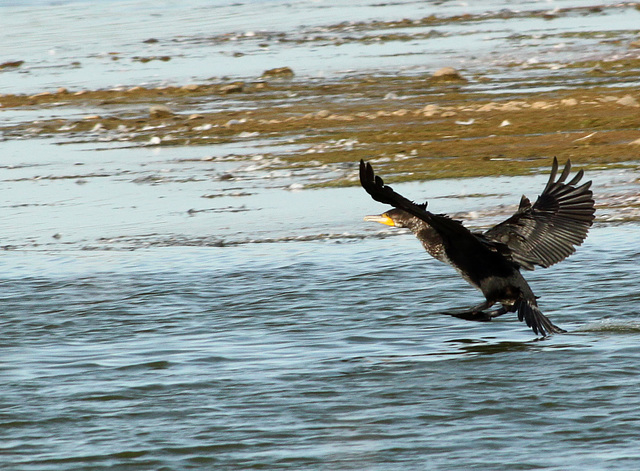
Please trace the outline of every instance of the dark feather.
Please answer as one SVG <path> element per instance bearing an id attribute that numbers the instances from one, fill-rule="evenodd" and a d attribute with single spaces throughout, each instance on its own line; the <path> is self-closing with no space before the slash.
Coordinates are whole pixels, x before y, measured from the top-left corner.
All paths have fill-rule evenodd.
<path id="1" fill-rule="evenodd" d="M 557 333 L 566 332 L 566 331 L 554 325 L 539 309 L 535 301 L 534 300 L 521 299 L 517 301 L 515 306 L 517 310 L 519 320 L 525 322 L 527 326 L 531 328 L 537 334 L 544 336 L 553 333 Z"/>
<path id="2" fill-rule="evenodd" d="M 386 185 L 381 177 L 375 174 L 371 165 L 360 160 L 360 181 L 362 186 L 372 197 L 376 201 L 402 209 L 414 216 L 426 222 L 437 230 L 449 234 L 471 234 L 460 222 L 452 219 L 446 215 L 436 215 L 426 210 L 427 204 L 416 204 L 393 190 L 390 186 Z"/>
<path id="3" fill-rule="evenodd" d="M 569 175 L 571 168 L 570 160 L 567 162 L 560 177 L 555 181 L 558 169 L 558 159 L 554 158 L 551 174 L 548 182 L 535 204 L 531 205 L 524 196 L 516 213 L 508 219 L 483 233 L 490 240 L 504 244 L 509 247 L 514 261 L 524 268 L 533 270 L 534 266 L 548 267 L 564 259 L 575 252 L 575 248 L 583 242 L 593 221 L 595 210 L 590 181 L 578 187 L 574 186 L 582 179 L 583 171 L 579 171 L 568 183 L 563 183 Z"/>

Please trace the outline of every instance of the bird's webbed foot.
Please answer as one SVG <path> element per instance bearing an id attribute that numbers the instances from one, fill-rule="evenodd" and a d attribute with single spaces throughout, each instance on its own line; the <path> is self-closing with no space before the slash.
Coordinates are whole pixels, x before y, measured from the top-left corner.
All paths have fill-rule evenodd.
<path id="1" fill-rule="evenodd" d="M 490 321 L 494 318 L 504 314 L 509 311 L 505 307 L 501 307 L 497 309 L 489 311 L 485 311 L 483 310 L 491 306 L 489 303 L 484 303 L 468 311 L 460 312 L 459 313 L 445 312 L 441 313 L 447 315 L 465 320 L 482 322 L 486 322 Z"/>

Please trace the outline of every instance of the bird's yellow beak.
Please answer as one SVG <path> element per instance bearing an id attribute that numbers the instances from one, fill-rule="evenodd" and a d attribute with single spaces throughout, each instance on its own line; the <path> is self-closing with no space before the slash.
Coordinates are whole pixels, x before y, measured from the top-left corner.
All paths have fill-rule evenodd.
<path id="1" fill-rule="evenodd" d="M 363 221 L 376 222 L 390 226 L 395 226 L 395 224 L 393 220 L 385 213 L 384 213 L 380 215 L 375 215 L 365 216 Z"/>

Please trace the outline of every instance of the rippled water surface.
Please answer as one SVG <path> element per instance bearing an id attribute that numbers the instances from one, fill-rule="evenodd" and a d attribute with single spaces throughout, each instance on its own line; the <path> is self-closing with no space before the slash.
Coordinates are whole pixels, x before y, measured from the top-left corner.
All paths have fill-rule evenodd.
<path id="1" fill-rule="evenodd" d="M 2 453 L 11 470 L 84 469 L 115 467 L 138 469 L 181 469 L 213 466 L 217 469 L 277 468 L 368 469 L 633 469 L 640 464 L 640 360 L 637 274 L 640 257 L 638 227 L 597 228 L 577 255 L 555 268 L 528 275 L 545 313 L 570 333 L 539 340 L 512 315 L 489 323 L 473 323 L 432 314 L 441 308 L 468 306 L 479 297 L 449 269 L 423 255 L 410 234 L 388 239 L 298 242 L 223 247 L 146 249 L 131 252 L 7 253 L 3 256 L 2 296 L 1 419 Z"/>
<path id="2" fill-rule="evenodd" d="M 478 324 L 435 314 L 477 304 L 481 297 L 451 269 L 428 257 L 412 235 L 365 224 L 361 216 L 382 211 L 360 188 L 298 189 L 329 169 L 263 167 L 260 153 L 289 143 L 247 139 L 220 145 L 129 149 L 126 142 L 82 143 L 24 136 L 0 140 L 0 245 L 0 469 L 23 471 L 110 469 L 161 470 L 206 469 L 526 470 L 640 469 L 640 228 L 637 222 L 638 176 L 626 171 L 589 169 L 597 201 L 628 202 L 629 216 L 604 207 L 588 239 L 573 257 L 549 269 L 526 273 L 543 312 L 569 333 L 538 339 L 514 314 Z M 456 2 L 352 2 L 346 11 L 343 2 L 192 2 L 0 2 L 0 37 L 7 60 L 25 60 L 20 68 L 0 71 L 0 92 L 32 93 L 61 85 L 80 88 L 202 80 L 211 76 L 256 77 L 266 68 L 296 63 L 296 72 L 308 77 L 342 73 L 351 68 L 385 73 L 403 67 L 486 64 L 519 56 L 519 32 L 536 38 L 533 55 L 572 54 L 593 43 L 601 54 L 608 42 L 569 34 L 602 18 L 579 14 L 555 18 L 478 22 L 476 29 L 453 24 L 437 27 L 440 42 L 417 40 L 388 44 L 314 42 L 307 39 L 319 27 L 347 21 L 384 20 L 514 9 L 537 9 L 575 6 L 575 2 L 483 2 L 483 7 Z M 428 199 L 433 210 L 462 216 L 479 228 L 509 215 L 522 192 L 535 199 L 547 178 L 540 175 L 397 184 L 396 189 L 420 201 Z M 637 29 L 637 8 L 604 10 L 611 29 Z M 54 108 L 0 110 L 7 121 L 36 120 L 57 113 Z M 263 46 L 261 32 L 286 30 L 293 42 Z M 132 56 L 170 54 L 171 61 L 131 62 Z M 567 34 L 563 47 L 555 47 L 547 35 Z M 86 110 L 65 108 L 62 112 L 82 116 Z M 341 170 L 355 172 L 355 162 Z"/>
<path id="3" fill-rule="evenodd" d="M 37 0 L 26 2 L 8 0 L 0 3 L 0 43 L 4 45 L 2 61 L 24 61 L 21 67 L 0 69 L 0 93 L 15 93 L 18 88 L 34 92 L 62 87 L 73 89 L 185 83 L 223 77 L 257 78 L 267 69 L 289 65 L 299 77 L 330 78 L 356 72 L 372 71 L 376 73 L 421 72 L 447 66 L 462 68 L 471 74 L 524 61 L 534 64 L 542 62 L 613 59 L 619 42 L 636 40 L 640 14 L 631 1 L 628 5 L 600 1 L 534 0 L 472 2 L 399 0 L 391 2 L 372 0 L 353 0 L 347 3 L 333 0 L 311 1 L 306 0 L 190 1 L 103 0 L 98 2 Z M 447 19 L 473 14 L 477 19 L 469 22 L 454 21 L 405 29 L 388 24 L 393 29 L 362 27 L 362 22 L 418 20 L 432 15 Z M 548 17 L 526 15 L 533 12 L 550 12 Z M 555 16 L 556 11 L 569 8 L 570 14 Z M 553 73 L 545 66 L 541 78 Z M 519 74 L 512 66 L 507 75 Z"/>

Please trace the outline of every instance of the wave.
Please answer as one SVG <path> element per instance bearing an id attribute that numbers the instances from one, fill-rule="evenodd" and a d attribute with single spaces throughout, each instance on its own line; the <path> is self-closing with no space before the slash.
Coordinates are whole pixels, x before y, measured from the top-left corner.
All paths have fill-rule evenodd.
<path id="1" fill-rule="evenodd" d="M 334 242 L 369 239 L 381 239 L 406 234 L 406 231 L 381 231 L 373 233 L 319 233 L 299 235 L 289 235 L 269 237 L 237 239 L 212 236 L 200 237 L 151 235 L 114 237 L 97 239 L 101 246 L 85 246 L 84 250 L 95 250 L 104 249 L 105 245 L 112 246 L 125 246 L 131 249 L 153 247 L 178 247 L 182 246 L 195 247 L 229 247 L 253 244 L 263 244 L 320 241 L 336 241 Z"/>
<path id="2" fill-rule="evenodd" d="M 640 318 L 638 319 L 604 319 L 586 324 L 574 330 L 574 332 L 592 332 L 615 333 L 619 333 L 623 334 L 630 333 L 636 333 L 640 332 Z"/>

